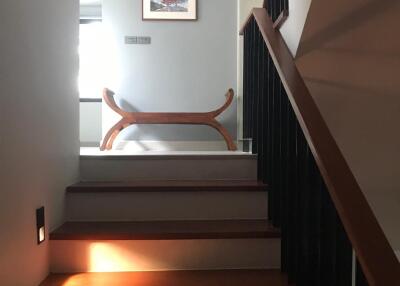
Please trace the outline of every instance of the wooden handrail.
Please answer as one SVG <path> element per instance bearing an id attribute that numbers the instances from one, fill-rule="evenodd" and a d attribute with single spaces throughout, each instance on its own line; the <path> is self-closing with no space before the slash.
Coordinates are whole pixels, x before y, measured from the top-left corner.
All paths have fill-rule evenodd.
<path id="1" fill-rule="evenodd" d="M 273 26 L 274 29 L 280 29 L 283 24 L 284 24 L 287 19 L 289 14 L 288 10 L 283 10 L 274 23 Z"/>
<path id="2" fill-rule="evenodd" d="M 270 54 L 303 132 L 326 184 L 330 194 L 367 279 L 370 286 L 400 285 L 400 265 L 386 237 L 353 174 L 328 128 L 320 112 L 296 66 L 293 58 L 282 36 L 278 30 L 274 29 L 274 25 L 265 8 L 254 8 L 248 20 L 254 18 L 261 32 Z M 243 33 L 245 27 L 240 31 Z M 250 22 L 246 21 L 245 26 Z"/>
<path id="3" fill-rule="evenodd" d="M 273 24 L 273 28 L 276 29 L 280 29 L 280 28 L 284 23 L 287 19 L 289 15 L 289 11 L 285 9 L 281 13 Z M 243 35 L 246 27 L 249 23 L 250 21 L 253 17 L 253 13 L 252 13 L 250 14 L 249 14 L 240 30 L 239 31 L 239 35 Z M 262 8 L 257 8 L 260 9 L 264 9 Z"/>

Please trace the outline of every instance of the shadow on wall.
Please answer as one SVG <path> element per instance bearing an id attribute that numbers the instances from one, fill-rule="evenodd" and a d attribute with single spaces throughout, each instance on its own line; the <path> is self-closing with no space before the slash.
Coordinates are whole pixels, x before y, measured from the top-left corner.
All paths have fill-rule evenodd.
<path id="1" fill-rule="evenodd" d="M 398 0 L 387 0 L 383 1 L 379 0 L 370 0 L 366 4 L 351 11 L 341 17 L 338 18 L 333 22 L 316 33 L 315 33 L 301 42 L 301 47 L 297 54 L 296 59 L 300 58 L 315 49 L 323 47 L 327 43 L 340 36 L 356 28 L 361 24 L 370 21 L 375 17 L 380 15 L 394 6 L 398 4 Z"/>
<path id="2" fill-rule="evenodd" d="M 335 139 L 394 249 L 400 249 L 400 229 L 397 224 L 400 216 L 400 165 L 400 136 L 398 124 L 400 120 L 400 38 L 397 31 L 400 26 L 400 2 L 393 0 L 384 1 L 374 0 L 358 0 L 354 1 L 339 0 L 335 1 L 312 1 L 299 49 L 299 56 L 296 60 L 296 64 Z"/>

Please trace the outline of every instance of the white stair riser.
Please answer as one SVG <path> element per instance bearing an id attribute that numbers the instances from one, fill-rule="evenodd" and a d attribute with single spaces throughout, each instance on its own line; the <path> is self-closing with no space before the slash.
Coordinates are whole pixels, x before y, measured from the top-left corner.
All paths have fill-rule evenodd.
<path id="1" fill-rule="evenodd" d="M 220 239 L 216 240 L 147 240 L 111 241 L 50 241 L 51 268 L 50 272 L 55 273 L 102 272 L 160 271 L 177 270 L 250 269 L 278 269 L 280 265 L 280 239 Z"/>
<path id="2" fill-rule="evenodd" d="M 197 158 L 153 158 L 155 159 L 147 158 L 142 159 L 139 157 L 129 158 L 85 157 L 81 157 L 80 163 L 81 181 L 121 181 L 144 180 L 257 180 L 257 161 L 255 156 L 231 156 L 226 158 L 201 157 Z"/>
<path id="3" fill-rule="evenodd" d="M 71 193 L 67 195 L 67 219 L 70 221 L 137 221 L 160 220 L 199 220 L 240 219 L 267 219 L 268 196 L 267 192 L 192 192 L 143 192 L 121 193 Z"/>

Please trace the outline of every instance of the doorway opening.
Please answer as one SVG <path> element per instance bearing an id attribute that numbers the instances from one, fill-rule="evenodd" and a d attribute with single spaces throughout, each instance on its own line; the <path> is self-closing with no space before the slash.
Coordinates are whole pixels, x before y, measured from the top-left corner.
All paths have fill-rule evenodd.
<path id="1" fill-rule="evenodd" d="M 81 147 L 98 147 L 101 140 L 102 134 L 102 102 L 101 93 L 104 81 L 102 64 L 103 54 L 103 41 L 104 35 L 102 19 L 102 0 L 80 0 L 80 15 L 79 38 L 79 76 L 78 80 L 80 99 L 80 137 Z"/>

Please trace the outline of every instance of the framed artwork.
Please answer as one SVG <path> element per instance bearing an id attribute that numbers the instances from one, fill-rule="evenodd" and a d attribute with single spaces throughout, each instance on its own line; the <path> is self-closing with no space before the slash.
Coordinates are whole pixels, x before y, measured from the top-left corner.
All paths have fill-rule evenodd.
<path id="1" fill-rule="evenodd" d="M 143 20 L 197 20 L 197 0 L 142 0 L 143 6 L 142 4 Z"/>

